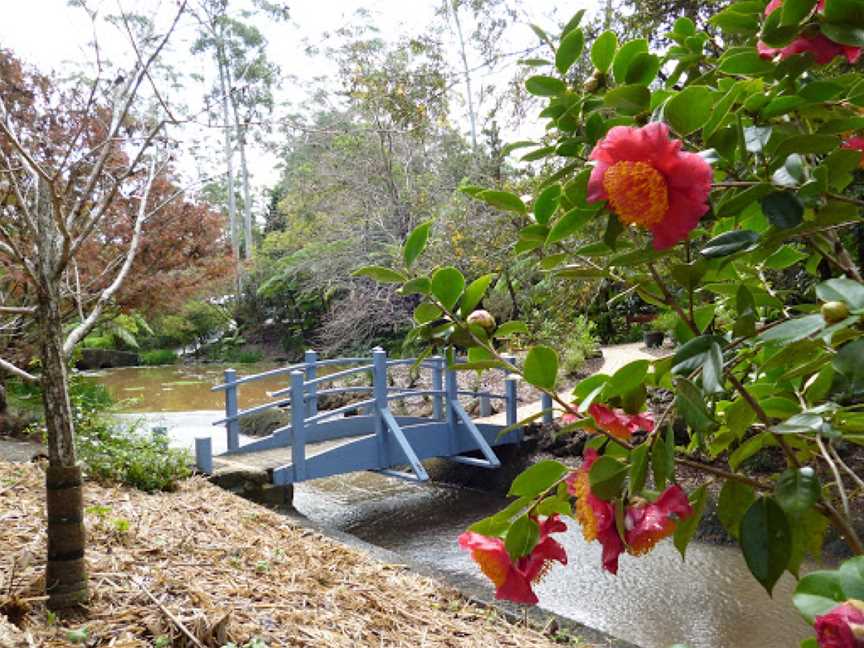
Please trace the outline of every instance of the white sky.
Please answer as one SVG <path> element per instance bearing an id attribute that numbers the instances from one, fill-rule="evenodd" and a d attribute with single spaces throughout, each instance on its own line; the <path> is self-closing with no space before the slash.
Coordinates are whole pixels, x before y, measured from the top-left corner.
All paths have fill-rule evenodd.
<path id="1" fill-rule="evenodd" d="M 442 0 L 282 0 L 289 6 L 291 18 L 288 22 L 255 23 L 268 39 L 268 57 L 279 65 L 283 73 L 304 80 L 327 73 L 326 62 L 310 60 L 304 52 L 305 40 L 315 43 L 321 34 L 347 24 L 355 10 L 360 7 L 368 8 L 385 41 L 403 34 L 420 34 L 435 20 L 433 13 Z M 54 70 L 62 74 L 67 61 L 83 62 L 93 60 L 92 52 L 87 45 L 92 39 L 91 24 L 82 9 L 68 7 L 65 0 L 0 0 L 0 47 L 13 50 L 17 57 L 45 71 Z M 554 14 L 562 22 L 580 8 L 596 5 L 596 0 L 523 0 L 523 17 L 507 33 L 507 45 L 519 49 L 536 43 L 536 37 L 527 25 L 532 22 L 554 29 Z M 209 62 L 203 58 L 196 60 L 188 51 L 195 30 L 190 20 L 186 21 L 175 36 L 167 60 L 187 72 L 195 72 L 211 77 Z M 275 158 L 262 150 L 251 151 L 250 164 L 255 185 L 259 188 L 273 184 L 278 177 Z M 168 13 L 175 5 L 174 0 L 92 0 L 92 4 L 102 6 L 106 12 L 115 12 L 118 2 L 129 9 L 143 13 L 159 10 Z M 98 32 L 105 58 L 124 60 L 130 53 L 127 44 L 112 27 L 103 25 Z M 277 100 L 294 104 L 302 102 L 305 95 L 301 84 L 286 83 L 277 96 Z M 202 84 L 191 83 L 181 98 L 190 105 L 199 105 L 204 92 Z M 467 120 L 460 117 L 463 87 L 454 88 L 453 106 L 456 117 L 467 128 Z M 458 69 L 456 44 L 454 36 L 447 44 L 454 69 Z M 511 70 L 484 80 L 505 82 Z M 212 159 L 217 161 L 219 141 L 214 133 Z M 249 0 L 232 0 L 229 7 L 246 5 Z M 467 32 L 471 25 L 462 25 Z"/>

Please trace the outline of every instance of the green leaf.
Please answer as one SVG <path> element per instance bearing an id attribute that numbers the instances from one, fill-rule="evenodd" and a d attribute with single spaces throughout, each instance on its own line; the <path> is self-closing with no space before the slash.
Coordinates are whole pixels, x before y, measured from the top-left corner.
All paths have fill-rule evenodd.
<path id="1" fill-rule="evenodd" d="M 534 464 L 518 475 L 513 481 L 507 495 L 533 498 L 546 491 L 567 474 L 569 470 L 566 466 L 557 461 L 551 460 L 544 460 Z"/>
<path id="2" fill-rule="evenodd" d="M 722 350 L 717 337 L 708 335 L 697 337 L 687 342 L 678 349 L 673 357 L 672 374 L 686 376 L 697 369 L 702 368 L 702 376 L 703 388 L 708 395 L 723 392 L 723 361 Z"/>
<path id="3" fill-rule="evenodd" d="M 515 150 L 523 148 L 539 146 L 539 143 L 534 141 L 528 140 L 521 140 L 508 144 L 502 148 L 501 153 L 502 157 L 505 157 L 511 153 Z M 475 194 L 480 192 L 478 190 Z"/>
<path id="4" fill-rule="evenodd" d="M 772 224 L 781 229 L 789 229 L 795 227 L 803 222 L 804 206 L 798 196 L 793 193 L 785 191 L 779 191 L 768 195 L 761 199 L 761 206 L 764 214 Z"/>
<path id="5" fill-rule="evenodd" d="M 561 193 L 561 184 L 555 183 L 545 188 L 538 196 L 534 204 L 534 212 L 537 223 L 545 226 L 557 209 L 560 201 Z"/>
<path id="6" fill-rule="evenodd" d="M 512 559 L 516 560 L 531 553 L 539 540 L 540 532 L 538 524 L 526 515 L 520 517 L 515 521 L 507 532 L 505 540 L 505 548 Z"/>
<path id="7" fill-rule="evenodd" d="M 649 360 L 642 359 L 631 362 L 618 369 L 605 384 L 603 393 L 605 399 L 610 399 L 617 396 L 621 396 L 639 387 L 644 383 L 650 364 Z"/>
<path id="8" fill-rule="evenodd" d="M 674 468 L 674 435 L 670 426 L 665 438 L 658 436 L 655 441 L 653 446 L 651 455 L 652 471 L 654 479 L 654 485 L 657 490 L 662 489 L 673 474 Z"/>
<path id="9" fill-rule="evenodd" d="M 514 320 L 514 321 L 505 322 L 498 327 L 493 335 L 493 337 L 500 339 L 510 338 L 518 334 L 529 335 L 530 332 L 527 326 L 524 322 Z"/>
<path id="10" fill-rule="evenodd" d="M 715 102 L 715 93 L 706 86 L 689 86 L 667 101 L 663 110 L 664 119 L 669 123 L 673 130 L 682 135 L 688 135 L 700 129 L 710 118 Z"/>
<path id="11" fill-rule="evenodd" d="M 359 277 L 368 277 L 380 283 L 402 283 L 408 279 L 405 275 L 392 269 L 380 266 L 365 266 L 353 271 L 352 276 Z"/>
<path id="12" fill-rule="evenodd" d="M 814 509 L 810 509 L 800 514 L 787 514 L 792 532 L 792 546 L 790 560 L 787 568 L 789 572 L 799 579 L 800 568 L 808 554 L 816 561 L 822 560 L 822 547 L 826 531 L 829 523 L 827 518 Z"/>
<path id="13" fill-rule="evenodd" d="M 503 210 L 512 211 L 523 214 L 527 211 L 523 201 L 516 195 L 510 192 L 491 190 L 485 190 L 478 193 L 475 197 L 495 207 Z"/>
<path id="14" fill-rule="evenodd" d="M 656 77 L 660 67 L 660 59 L 656 55 L 644 52 L 636 54 L 630 63 L 626 73 L 625 81 L 629 84 L 638 84 L 646 86 L 650 85 Z"/>
<path id="15" fill-rule="evenodd" d="M 736 337 L 749 337 L 755 335 L 757 314 L 755 300 L 751 291 L 743 283 L 738 289 L 736 296 L 736 309 L 738 316 L 734 324 L 733 333 Z"/>
<path id="16" fill-rule="evenodd" d="M 397 291 L 404 296 L 415 294 L 431 294 L 431 283 L 428 277 L 419 277 L 408 281 Z"/>
<path id="17" fill-rule="evenodd" d="M 864 47 L 864 28 L 848 25 L 836 23 L 823 22 L 820 29 L 823 35 L 833 42 L 856 47 Z"/>
<path id="18" fill-rule="evenodd" d="M 864 286 L 856 281 L 845 278 L 834 278 L 821 283 L 816 286 L 816 294 L 819 299 L 824 302 L 835 301 L 843 301 L 853 310 L 864 309 Z"/>
<path id="19" fill-rule="evenodd" d="M 413 316 L 415 320 L 418 324 L 425 324 L 437 320 L 443 313 L 439 307 L 427 302 L 423 302 L 415 308 Z"/>
<path id="20" fill-rule="evenodd" d="M 618 496 L 628 473 L 628 468 L 620 462 L 608 456 L 601 456 L 592 464 L 589 474 L 589 480 L 591 492 L 601 499 L 609 501 Z"/>
<path id="21" fill-rule="evenodd" d="M 740 75 L 760 75 L 770 73 L 774 71 L 774 65 L 769 61 L 762 59 L 755 50 L 751 52 L 742 52 L 723 57 L 720 62 L 719 71 L 729 74 Z"/>
<path id="22" fill-rule="evenodd" d="M 584 35 L 581 29 L 576 28 L 567 33 L 561 41 L 556 54 L 555 63 L 557 69 L 562 76 L 566 74 L 572 65 L 579 57 L 582 52 L 584 45 Z"/>
<path id="23" fill-rule="evenodd" d="M 529 93 L 537 96 L 548 97 L 563 95 L 567 89 L 566 83 L 556 78 L 542 75 L 536 75 L 526 79 L 525 86 Z"/>
<path id="24" fill-rule="evenodd" d="M 856 397 L 864 394 L 864 364 L 861 360 L 864 355 L 864 339 L 860 338 L 842 346 L 832 361 L 832 366 L 836 372 L 832 392 L 842 392 L 850 397 Z"/>
<path id="25" fill-rule="evenodd" d="M 679 377 L 675 383 L 677 392 L 676 397 L 676 407 L 691 428 L 698 433 L 706 431 L 717 426 L 707 406 L 703 393 L 691 382 L 685 378 Z"/>
<path id="26" fill-rule="evenodd" d="M 818 478 L 811 467 L 803 467 L 799 469 L 789 469 L 783 472 L 778 479 L 775 489 L 775 498 L 782 508 L 787 512 L 792 514 L 805 512 L 820 498 L 820 487 Z"/>
<path id="27" fill-rule="evenodd" d="M 609 106 L 616 109 L 623 114 L 628 115 L 635 115 L 647 110 L 650 103 L 650 91 L 645 86 L 637 84 L 631 84 L 618 87 L 608 91 L 604 97 L 604 102 Z"/>
<path id="28" fill-rule="evenodd" d="M 822 330 L 826 325 L 824 318 L 819 314 L 813 314 L 802 317 L 791 319 L 769 329 L 760 334 L 758 339 L 762 342 L 767 342 L 781 344 L 785 345 L 806 338 L 815 333 Z"/>
<path id="29" fill-rule="evenodd" d="M 494 274 L 488 274 L 480 277 L 471 283 L 465 290 L 465 294 L 460 309 L 460 313 L 463 318 L 467 318 L 471 313 L 481 302 L 491 282 L 495 276 Z"/>
<path id="30" fill-rule="evenodd" d="M 783 245 L 775 252 L 764 261 L 765 267 L 775 270 L 783 270 L 792 266 L 799 262 L 808 258 L 808 255 L 790 245 Z"/>
<path id="31" fill-rule="evenodd" d="M 780 22 L 781 25 L 796 25 L 811 13 L 815 5 L 817 0 L 785 0 L 782 6 L 782 16 Z"/>
<path id="32" fill-rule="evenodd" d="M 554 389 L 557 380 L 558 366 L 558 359 L 557 352 L 548 346 L 538 345 L 530 348 L 524 363 L 524 378 L 531 384 L 538 387 L 551 390 Z"/>
<path id="33" fill-rule="evenodd" d="M 722 257 L 753 248 L 759 240 L 759 234 L 751 230 L 734 230 L 719 235 L 708 241 L 705 246 L 700 252 L 705 258 L 718 258 Z"/>
<path id="34" fill-rule="evenodd" d="M 465 280 L 462 274 L 457 268 L 450 266 L 436 270 L 433 274 L 431 280 L 431 285 L 432 293 L 444 306 L 447 310 L 452 310 L 462 294 L 465 284 Z"/>
<path id="35" fill-rule="evenodd" d="M 646 39 L 636 39 L 623 44 L 617 52 L 613 60 L 612 67 L 615 81 L 620 84 L 625 83 L 627 72 L 634 58 L 640 53 L 648 53 L 648 43 Z"/>
<path id="36" fill-rule="evenodd" d="M 415 261 L 424 249 L 427 243 L 431 226 L 431 222 L 427 222 L 421 224 L 414 228 L 407 238 L 403 247 L 403 259 L 406 267 L 411 267 Z"/>
<path id="37" fill-rule="evenodd" d="M 725 482 L 720 492 L 717 510 L 718 518 L 726 531 L 737 540 L 740 534 L 740 525 L 744 515 L 756 498 L 753 488 L 746 484 L 730 479 Z"/>
<path id="38" fill-rule="evenodd" d="M 594 209 L 586 209 L 577 207 L 566 212 L 555 224 L 552 228 L 547 238 L 547 244 L 558 242 L 566 238 L 580 229 L 596 216 L 598 210 Z"/>
<path id="39" fill-rule="evenodd" d="M 771 596 L 774 586 L 787 567 L 791 552 L 791 533 L 785 513 L 772 497 L 759 497 L 749 508 L 742 519 L 740 540 L 745 560 L 753 576 Z"/>
<path id="40" fill-rule="evenodd" d="M 828 612 L 840 603 L 844 602 L 847 598 L 843 588 L 840 576 L 836 571 L 816 571 L 802 577 L 796 587 L 793 597 L 793 601 L 800 614 L 812 625 L 816 616 L 820 616 Z"/>
<path id="41" fill-rule="evenodd" d="M 603 73 L 607 72 L 613 61 L 617 47 L 617 38 L 615 33 L 611 31 L 605 31 L 597 37 L 591 49 L 591 60 L 595 68 Z"/>
<path id="42" fill-rule="evenodd" d="M 704 484 L 690 495 L 690 500 L 693 511 L 692 515 L 678 522 L 675 529 L 673 538 L 674 544 L 680 553 L 683 561 L 686 556 L 686 549 L 694 535 L 702 519 L 707 501 L 707 490 Z"/>
<path id="43" fill-rule="evenodd" d="M 834 135 L 816 134 L 809 134 L 807 135 L 798 135 L 792 136 L 782 141 L 775 152 L 775 156 L 780 159 L 784 159 L 793 153 L 810 154 L 816 154 L 829 153 L 838 148 L 840 144 L 840 139 Z"/>
<path id="44" fill-rule="evenodd" d="M 647 476 L 649 454 L 649 443 L 644 443 L 634 448 L 631 453 L 630 466 L 629 491 L 631 495 L 638 495 L 644 488 Z"/>

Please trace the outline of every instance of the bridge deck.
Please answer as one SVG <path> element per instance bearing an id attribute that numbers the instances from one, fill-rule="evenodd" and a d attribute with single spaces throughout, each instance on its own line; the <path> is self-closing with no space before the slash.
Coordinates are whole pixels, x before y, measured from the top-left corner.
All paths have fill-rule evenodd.
<path id="1" fill-rule="evenodd" d="M 213 456 L 213 475 L 217 476 L 241 472 L 251 473 L 256 472 L 264 472 L 269 477 L 276 468 L 292 464 L 292 446 L 288 446 L 237 454 Z M 353 442 L 360 438 L 373 435 L 360 435 L 356 436 L 311 443 L 307 443 L 305 447 L 305 455 L 307 459 L 323 453 L 334 448 Z"/>

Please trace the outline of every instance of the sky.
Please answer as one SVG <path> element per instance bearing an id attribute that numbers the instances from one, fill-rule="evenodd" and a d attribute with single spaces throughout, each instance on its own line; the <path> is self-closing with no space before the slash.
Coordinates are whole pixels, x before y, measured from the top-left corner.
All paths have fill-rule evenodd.
<path id="1" fill-rule="evenodd" d="M 370 11 L 383 39 L 395 38 L 402 34 L 421 34 L 434 19 L 435 10 L 442 0 L 287 0 L 291 19 L 286 22 L 256 22 L 268 41 L 268 56 L 281 67 L 283 74 L 296 77 L 301 83 L 286 83 L 277 96 L 277 101 L 296 105 L 305 99 L 302 82 L 329 72 L 326 61 L 310 61 L 304 52 L 307 43 L 322 43 L 321 35 L 349 23 L 356 8 L 363 7 Z M 68 68 L 68 61 L 93 61 L 93 54 L 88 45 L 93 35 L 91 24 L 83 10 L 68 6 L 66 0 L 0 0 L 2 15 L 0 22 L 0 47 L 10 49 L 21 59 L 45 71 L 54 70 L 62 75 Z M 554 29 L 556 14 L 560 23 L 581 8 L 591 9 L 597 0 L 524 0 L 521 21 L 508 31 L 508 44 L 517 49 L 536 43 L 536 37 L 528 26 L 531 21 Z M 212 77 L 212 67 L 206 57 L 195 57 L 188 52 L 194 33 L 192 21 L 184 21 L 176 33 L 166 59 L 187 72 L 196 72 L 208 78 Z M 279 174 L 276 158 L 259 147 L 250 152 L 250 165 L 254 183 L 257 189 L 276 183 Z M 128 9 L 143 12 L 156 11 L 164 17 L 175 7 L 175 0 L 89 0 L 103 12 L 115 12 L 119 3 Z M 104 56 L 114 62 L 121 62 L 131 54 L 127 43 L 115 29 L 103 24 L 97 29 Z M 191 105 L 199 105 L 205 89 L 199 83 L 180 90 L 180 99 Z M 456 118 L 467 133 L 467 117 L 457 114 L 464 101 L 462 95 L 453 96 L 457 112 Z M 446 43 L 455 68 L 457 64 L 456 36 L 450 35 L 451 41 Z M 509 71 L 503 70 L 496 75 L 482 80 L 487 83 L 505 82 Z M 248 4 L 249 0 L 232 0 L 232 6 Z M 218 148 L 215 139 L 211 153 L 217 160 Z M 521 138 L 525 133 L 509 133 L 512 139 Z M 198 157 L 198 167 L 208 164 Z"/>

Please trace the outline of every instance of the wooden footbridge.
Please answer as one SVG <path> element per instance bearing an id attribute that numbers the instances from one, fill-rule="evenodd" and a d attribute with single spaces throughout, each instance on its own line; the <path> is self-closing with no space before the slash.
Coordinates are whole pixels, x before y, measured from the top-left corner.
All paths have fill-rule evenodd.
<path id="1" fill-rule="evenodd" d="M 227 452 L 214 457 L 210 437 L 196 439 L 196 464 L 203 473 L 212 474 L 227 471 L 266 473 L 270 483 L 279 486 L 356 471 L 370 471 L 420 482 L 429 479 L 422 460 L 437 457 L 482 468 L 497 469 L 501 464 L 493 447 L 521 442 L 521 430 L 502 431 L 517 423 L 517 378 L 505 373 L 504 394 L 458 389 L 456 371 L 447 368 L 442 357 L 432 357 L 418 362 L 414 359 L 388 359 L 385 350 L 376 347 L 370 356 L 319 360 L 314 352 L 307 352 L 303 362 L 262 373 L 238 378 L 234 369 L 225 370 L 225 383 L 212 388 L 225 392 L 225 417 L 213 423 L 226 426 Z M 290 424 L 276 430 L 269 436 L 240 445 L 240 420 L 274 408 L 290 408 Z M 238 391 L 243 384 L 278 375 L 288 375 L 291 386 L 271 393 L 272 402 L 243 409 L 239 407 Z M 398 365 L 417 365 L 419 370 L 431 372 L 431 389 L 393 387 L 389 385 L 389 370 Z M 490 400 L 503 400 L 506 425 L 475 422 L 458 399 L 465 396 L 479 399 L 482 413 L 488 413 Z M 431 416 L 398 416 L 391 411 L 390 402 L 424 397 L 432 401 Z M 322 396 L 346 393 L 371 396 L 334 409 L 319 411 Z M 371 386 L 336 386 L 335 381 L 363 373 L 372 376 Z"/>

